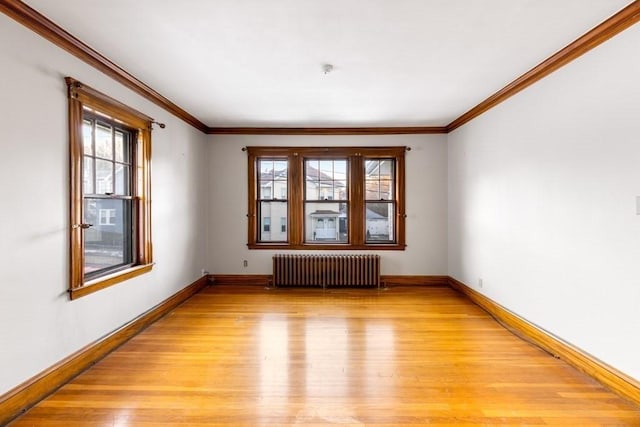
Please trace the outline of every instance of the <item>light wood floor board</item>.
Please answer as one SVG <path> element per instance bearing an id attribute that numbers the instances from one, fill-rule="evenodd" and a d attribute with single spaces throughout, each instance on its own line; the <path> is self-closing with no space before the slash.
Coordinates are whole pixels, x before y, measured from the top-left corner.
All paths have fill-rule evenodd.
<path id="1" fill-rule="evenodd" d="M 117 426 L 320 425 L 335 424 L 383 426 L 412 425 L 617 425 L 640 426 L 640 409 L 611 393 L 591 379 L 539 349 L 515 337 L 458 292 L 445 287 L 397 287 L 382 291 L 368 290 L 265 289 L 254 286 L 212 286 L 199 293 L 13 422 L 10 426 Z"/>

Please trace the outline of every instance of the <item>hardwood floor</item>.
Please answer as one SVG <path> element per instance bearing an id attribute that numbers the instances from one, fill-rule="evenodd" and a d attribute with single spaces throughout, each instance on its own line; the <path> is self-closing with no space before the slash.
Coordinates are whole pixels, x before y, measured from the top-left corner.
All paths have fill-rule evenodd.
<path id="1" fill-rule="evenodd" d="M 13 426 L 178 426 L 243 425 L 317 425 L 336 424 L 359 425 L 619 425 L 640 426 L 640 409 L 630 404 L 571 367 L 512 335 L 469 300 L 447 287 L 396 287 L 385 291 L 367 290 L 264 289 L 260 287 L 216 286 L 205 289 L 9 425 Z"/>

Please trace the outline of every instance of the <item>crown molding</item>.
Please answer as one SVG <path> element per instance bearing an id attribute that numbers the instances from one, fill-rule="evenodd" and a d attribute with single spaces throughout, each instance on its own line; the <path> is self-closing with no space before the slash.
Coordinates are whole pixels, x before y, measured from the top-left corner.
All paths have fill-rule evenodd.
<path id="1" fill-rule="evenodd" d="M 456 129 L 487 111 L 531 85 L 606 41 L 636 23 L 640 20 L 640 0 L 636 0 L 623 9 L 533 68 L 456 119 L 446 126 L 447 133 Z"/>
<path id="2" fill-rule="evenodd" d="M 206 125 L 189 113 L 175 104 L 119 66 L 26 4 L 19 0 L 0 0 L 0 11 L 12 18 L 56 45 L 129 88 L 189 124 L 206 133 L 208 129 Z"/>
<path id="3" fill-rule="evenodd" d="M 312 127 L 306 128 L 300 127 L 296 128 L 282 127 L 210 127 L 207 132 L 208 134 L 255 135 L 382 135 L 405 134 L 443 134 L 447 133 L 446 127 Z"/>

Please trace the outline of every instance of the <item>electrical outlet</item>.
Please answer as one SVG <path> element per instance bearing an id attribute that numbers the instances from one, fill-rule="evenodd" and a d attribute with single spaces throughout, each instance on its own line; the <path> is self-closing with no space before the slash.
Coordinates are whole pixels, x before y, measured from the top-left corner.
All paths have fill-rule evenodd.
<path id="1" fill-rule="evenodd" d="M 243 267 L 246 267 L 244 268 L 248 267 L 248 262 L 247 260 L 243 260 Z"/>
<path id="2" fill-rule="evenodd" d="M 483 280 L 484 279 L 480 278 L 478 280 L 478 286 L 479 288 L 483 288 Z"/>

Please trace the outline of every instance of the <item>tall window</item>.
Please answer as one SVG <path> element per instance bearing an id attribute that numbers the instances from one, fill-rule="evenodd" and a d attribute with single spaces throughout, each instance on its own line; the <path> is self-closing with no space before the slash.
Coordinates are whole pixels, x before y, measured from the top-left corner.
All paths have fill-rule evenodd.
<path id="1" fill-rule="evenodd" d="M 262 230 L 258 240 L 262 242 L 283 242 L 287 240 L 286 228 L 277 229 L 271 226 L 271 217 L 287 219 L 288 202 L 287 198 L 288 178 L 288 162 L 286 158 L 262 158 L 258 160 L 258 168 L 259 174 L 258 181 L 259 191 L 257 208 L 259 213 L 259 224 L 258 228 Z"/>
<path id="2" fill-rule="evenodd" d="M 69 97 L 70 151 L 71 167 L 71 273 L 70 294 L 73 299 L 79 297 L 151 270 L 150 179 L 150 131 L 151 119 L 72 79 L 67 77 Z"/>
<path id="3" fill-rule="evenodd" d="M 249 170 L 248 233 L 248 246 L 253 249 L 385 249 L 404 250 L 404 157 L 405 147 L 248 147 Z M 277 229 L 271 225 L 270 219 L 275 215 L 281 217 L 281 227 Z M 269 233 L 265 232 L 265 221 L 269 217 Z"/>
<path id="4" fill-rule="evenodd" d="M 132 204 L 133 187 L 132 182 L 132 141 L 136 131 L 125 128 L 118 123 L 85 110 L 83 125 L 83 208 L 84 216 L 83 223 L 89 227 L 84 230 L 84 279 L 91 279 L 133 264 L 134 242 L 132 235 L 136 225 L 133 219 L 134 211 Z"/>
<path id="5" fill-rule="evenodd" d="M 348 241 L 348 192 L 347 167 L 348 159 L 306 159 L 304 163 L 305 183 L 305 208 L 304 212 L 305 238 L 305 243 L 331 243 Z"/>
<path id="6" fill-rule="evenodd" d="M 396 201 L 394 196 L 395 182 L 395 160 L 392 158 L 383 158 L 381 159 L 365 159 L 364 163 L 365 185 L 365 213 L 366 242 L 389 242 L 395 240 L 394 232 L 395 210 Z"/>

